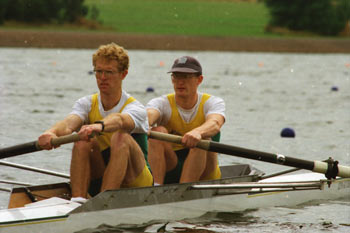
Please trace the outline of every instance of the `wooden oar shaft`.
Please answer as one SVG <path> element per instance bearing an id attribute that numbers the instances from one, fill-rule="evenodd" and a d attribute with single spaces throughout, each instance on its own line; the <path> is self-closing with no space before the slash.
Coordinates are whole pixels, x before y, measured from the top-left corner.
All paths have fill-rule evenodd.
<path id="1" fill-rule="evenodd" d="M 277 164 L 299 168 L 309 170 L 320 173 L 325 174 L 329 171 L 329 164 L 325 162 L 317 161 L 310 161 L 286 156 L 278 154 L 274 154 L 270 153 L 247 149 L 207 140 L 201 140 L 197 147 L 206 150 L 250 159 Z M 179 136 L 157 132 L 152 131 L 149 136 L 154 139 L 166 141 L 176 143 L 181 143 L 181 137 Z M 338 169 L 337 176 L 345 178 L 350 178 L 350 167 L 338 165 Z"/>
<path id="2" fill-rule="evenodd" d="M 75 142 L 80 140 L 80 138 L 78 134 L 70 134 L 72 135 L 67 135 L 56 138 L 53 138 L 51 142 L 52 145 L 55 146 L 59 146 L 61 145 L 70 143 Z"/>
<path id="3" fill-rule="evenodd" d="M 181 144 L 182 137 L 177 135 L 168 134 L 159 132 L 151 131 L 149 137 L 155 139 L 170 142 L 172 143 Z M 210 145 L 210 141 L 206 140 L 202 140 L 198 143 L 197 147 L 205 150 L 209 150 Z"/>
<path id="4" fill-rule="evenodd" d="M 38 141 L 33 141 L 26 143 L 17 145 L 10 147 L 0 149 L 0 159 L 7 158 L 19 155 L 38 151 L 42 150 L 38 144 Z M 80 140 L 80 138 L 78 134 L 72 134 L 70 135 L 63 136 L 56 138 L 52 139 L 51 144 L 56 147 L 65 144 L 75 142 Z"/>

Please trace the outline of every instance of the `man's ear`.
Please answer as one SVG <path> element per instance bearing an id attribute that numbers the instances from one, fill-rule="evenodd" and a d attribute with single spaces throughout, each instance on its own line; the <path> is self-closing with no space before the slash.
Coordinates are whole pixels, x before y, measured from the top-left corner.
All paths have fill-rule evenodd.
<path id="1" fill-rule="evenodd" d="M 199 86 L 202 82 L 204 78 L 203 75 L 200 75 L 198 79 L 198 84 Z"/>
<path id="2" fill-rule="evenodd" d="M 128 73 L 128 70 L 126 70 L 122 72 L 122 79 L 124 80 Z"/>

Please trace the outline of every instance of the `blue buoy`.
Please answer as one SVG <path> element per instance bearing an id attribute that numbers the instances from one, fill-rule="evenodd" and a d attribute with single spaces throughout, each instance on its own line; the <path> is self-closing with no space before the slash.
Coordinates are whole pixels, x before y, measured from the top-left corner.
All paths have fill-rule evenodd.
<path id="1" fill-rule="evenodd" d="M 338 87 L 336 86 L 332 86 L 331 90 L 334 91 L 338 91 Z"/>
<path id="2" fill-rule="evenodd" d="M 293 129 L 291 128 L 284 128 L 281 132 L 281 137 L 288 137 L 293 138 L 295 137 L 295 133 Z"/>
<path id="3" fill-rule="evenodd" d="M 147 87 L 146 92 L 154 92 L 154 88 L 152 87 Z"/>

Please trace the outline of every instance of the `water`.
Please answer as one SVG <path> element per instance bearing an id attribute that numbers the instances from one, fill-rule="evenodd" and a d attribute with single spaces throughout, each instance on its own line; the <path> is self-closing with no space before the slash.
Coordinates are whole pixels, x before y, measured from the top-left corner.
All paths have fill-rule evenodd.
<path id="1" fill-rule="evenodd" d="M 144 104 L 152 98 L 172 91 L 170 76 L 166 73 L 175 58 L 184 55 L 196 56 L 202 63 L 205 79 L 200 87 L 201 91 L 220 96 L 226 101 L 227 109 L 226 123 L 222 130 L 222 143 L 268 152 L 276 152 L 289 156 L 310 160 L 322 160 L 332 156 L 344 165 L 350 165 L 350 58 L 348 54 L 328 55 L 213 52 L 159 51 L 129 51 L 131 62 L 129 73 L 124 84 L 125 89 Z M 91 60 L 92 50 L 30 49 L 18 49 L 0 48 L 0 148 L 35 140 L 46 129 L 69 113 L 75 100 L 85 95 L 97 92 L 94 76 L 89 74 L 92 69 Z M 170 223 L 162 228 L 170 232 L 180 229 L 196 232 L 350 232 L 350 200 L 332 200 L 324 203 L 311 203 L 291 208 L 268 208 L 237 213 L 208 214 L 202 218 Z M 69 174 L 71 145 L 65 145 L 54 151 L 38 152 L 6 159 L 9 161 Z M 2 166 L 0 171 L 0 179 L 40 184 L 65 181 L 65 179 Z M 249 163 L 269 174 L 286 168 L 281 166 L 222 155 L 220 155 L 220 164 L 229 164 L 234 162 Z M 286 127 L 294 128 L 296 134 L 295 138 L 280 138 L 280 131 Z M 9 194 L 0 191 L 0 208 L 6 208 Z M 135 229 L 123 229 L 130 232 L 141 231 L 153 231 L 158 225 Z M 155 93 L 146 92 L 147 87 L 154 87 Z M 332 91 L 331 87 L 338 87 L 338 91 Z M 117 229 L 107 228 L 108 233 Z M 10 187 L 2 184 L 1 187 Z"/>

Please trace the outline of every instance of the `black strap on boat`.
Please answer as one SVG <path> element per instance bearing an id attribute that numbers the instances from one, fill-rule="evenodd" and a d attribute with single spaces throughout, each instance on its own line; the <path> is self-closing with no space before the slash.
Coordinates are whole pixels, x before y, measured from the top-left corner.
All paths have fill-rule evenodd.
<path id="1" fill-rule="evenodd" d="M 31 192 L 29 188 L 25 187 L 24 189 L 26 194 L 32 202 L 36 202 L 37 200 L 37 199 Z"/>
<path id="2" fill-rule="evenodd" d="M 325 174 L 326 178 L 330 180 L 331 179 L 335 179 L 339 171 L 338 165 L 338 161 L 334 161 L 331 157 L 329 159 L 324 162 L 327 162 L 328 164 L 327 172 Z"/>

